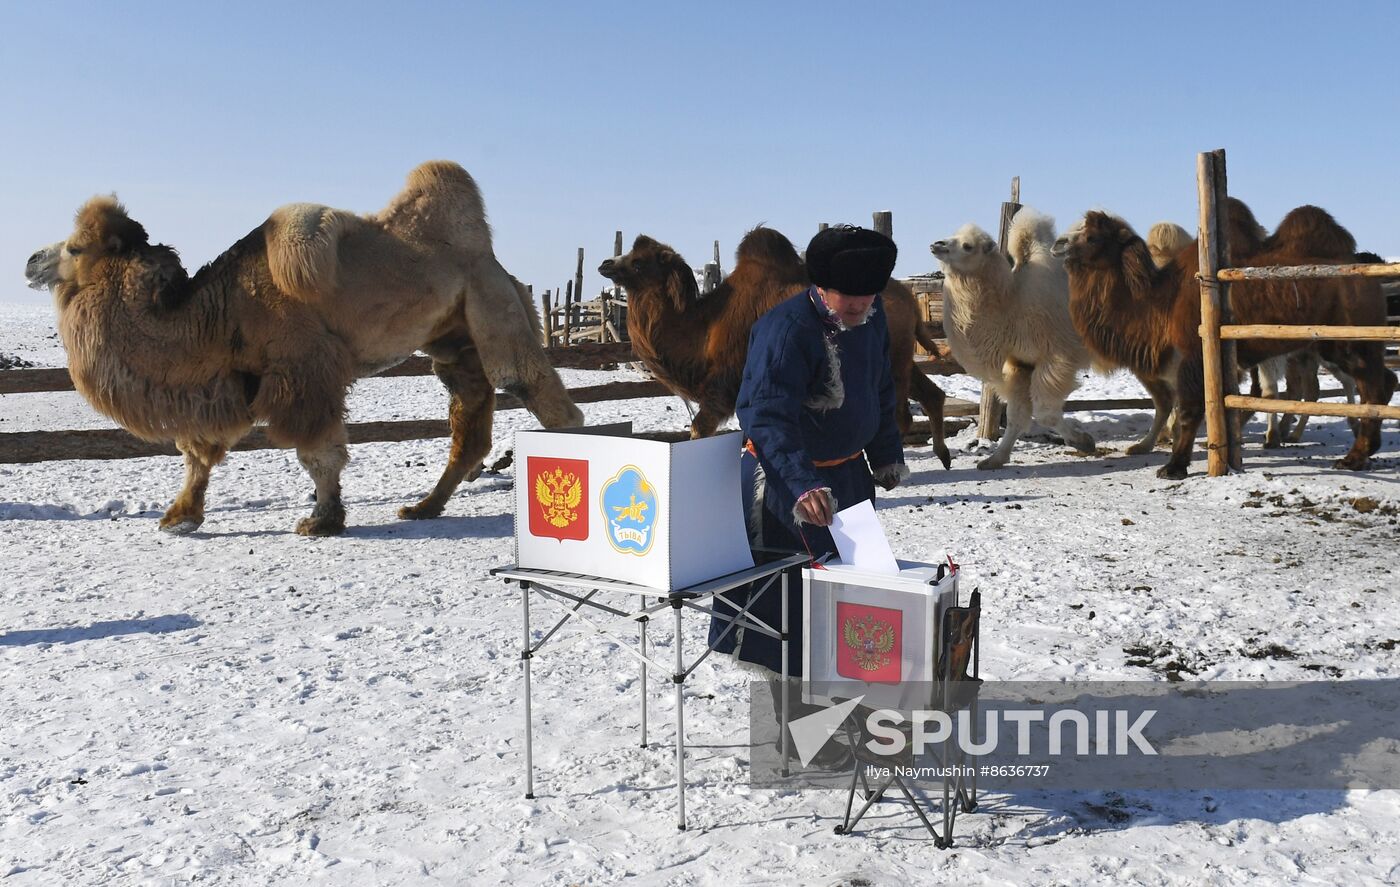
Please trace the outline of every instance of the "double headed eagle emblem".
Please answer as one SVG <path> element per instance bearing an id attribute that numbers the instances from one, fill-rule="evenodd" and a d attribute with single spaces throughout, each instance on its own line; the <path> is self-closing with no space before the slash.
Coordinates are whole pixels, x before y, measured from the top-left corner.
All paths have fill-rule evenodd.
<path id="1" fill-rule="evenodd" d="M 556 468 L 551 472 L 543 472 L 536 477 L 535 488 L 535 498 L 541 506 L 546 520 L 555 528 L 564 528 L 578 520 L 579 515 L 577 509 L 583 499 L 583 486 L 577 475 L 571 472 L 566 473 L 560 468 Z"/>
<path id="2" fill-rule="evenodd" d="M 852 616 L 845 620 L 842 627 L 842 638 L 846 646 L 852 649 L 856 662 L 861 669 L 867 671 L 874 671 L 888 665 L 895 641 L 895 631 L 890 623 L 868 616 L 859 618 Z"/>

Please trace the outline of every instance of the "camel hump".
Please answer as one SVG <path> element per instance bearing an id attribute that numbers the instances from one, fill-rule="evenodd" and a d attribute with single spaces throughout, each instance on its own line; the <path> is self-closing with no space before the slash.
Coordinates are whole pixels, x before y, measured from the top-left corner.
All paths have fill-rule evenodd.
<path id="1" fill-rule="evenodd" d="M 1356 251 L 1355 238 L 1327 211 L 1314 205 L 1304 205 L 1291 210 L 1280 223 L 1268 245 L 1273 250 L 1286 250 L 1292 255 L 1300 257 L 1310 257 L 1349 261 L 1353 259 Z"/>
<path id="2" fill-rule="evenodd" d="M 468 172 L 459 164 L 452 161 L 434 160 L 419 164 L 408 173 L 405 191 L 430 191 L 440 189 L 452 191 L 469 191 L 475 195 L 478 191 L 477 186 Z"/>
<path id="3" fill-rule="evenodd" d="M 769 265 L 801 267 L 802 262 L 790 240 L 780 232 L 760 225 L 747 232 L 741 241 L 736 251 L 736 262 L 751 261 Z"/>
<path id="4" fill-rule="evenodd" d="M 421 163 L 409 172 L 404 189 L 393 198 L 385 209 L 370 218 L 398 236 L 419 242 L 436 240 L 454 247 L 482 253 L 490 250 L 490 233 L 486 221 L 484 204 L 476 183 L 462 166 L 452 161 L 436 160 Z"/>
<path id="5" fill-rule="evenodd" d="M 123 252 L 148 244 L 148 236 L 143 226 L 129 217 L 125 208 L 114 195 L 100 195 L 89 199 L 79 210 L 76 216 L 74 233 L 69 239 L 69 243 L 90 248 L 99 247 L 111 252 Z"/>
<path id="6" fill-rule="evenodd" d="M 339 240 L 347 225 L 356 218 L 352 214 L 320 205 L 300 203 L 279 207 L 268 219 L 266 234 L 269 269 L 274 282 L 284 292 L 302 298 L 311 298 L 315 293 L 333 290 L 336 284 Z"/>
<path id="7" fill-rule="evenodd" d="M 1038 246 L 1048 253 L 1055 240 L 1054 218 L 1024 206 L 1014 217 L 1008 233 L 1007 251 L 1017 267 L 1029 262 Z"/>

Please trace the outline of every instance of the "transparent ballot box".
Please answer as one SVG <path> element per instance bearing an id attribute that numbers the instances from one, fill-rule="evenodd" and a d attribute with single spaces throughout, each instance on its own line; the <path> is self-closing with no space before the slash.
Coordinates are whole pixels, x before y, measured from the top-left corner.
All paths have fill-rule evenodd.
<path id="1" fill-rule="evenodd" d="M 940 643 L 945 610 L 958 605 L 958 571 L 950 566 L 898 561 L 899 573 L 881 573 L 862 570 L 837 562 L 803 569 L 804 635 L 804 701 L 815 704 L 864 696 L 864 706 L 900 709 L 926 708 L 933 703 L 932 690 L 939 680 Z"/>

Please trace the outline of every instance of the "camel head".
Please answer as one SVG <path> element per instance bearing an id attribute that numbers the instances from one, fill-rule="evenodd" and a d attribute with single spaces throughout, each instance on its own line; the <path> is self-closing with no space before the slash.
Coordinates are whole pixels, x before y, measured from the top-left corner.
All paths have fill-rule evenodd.
<path id="1" fill-rule="evenodd" d="M 1141 239 L 1125 220 L 1106 212 L 1094 210 L 1072 225 L 1053 245 L 1051 254 L 1065 259 L 1067 269 L 1112 267 L 1120 262 L 1124 249 L 1135 241 L 1142 243 Z"/>
<path id="2" fill-rule="evenodd" d="M 976 225 L 970 223 L 963 226 L 951 237 L 934 242 L 930 247 L 931 251 L 939 261 L 949 269 L 965 274 L 975 273 L 989 258 L 998 255 L 998 246 L 989 234 Z"/>
<path id="3" fill-rule="evenodd" d="M 112 274 L 114 263 L 120 263 L 118 290 L 121 297 L 129 301 L 134 299 L 164 307 L 172 305 L 187 278 L 174 250 L 162 245 L 151 245 L 144 227 L 128 216 L 124 207 L 112 196 L 98 196 L 87 201 L 76 214 L 74 230 L 68 238 L 36 251 L 27 262 L 26 277 L 31 288 L 52 290 L 62 307 L 80 290 Z"/>
<path id="4" fill-rule="evenodd" d="M 51 289 L 59 282 L 58 269 L 65 241 L 59 241 L 35 251 L 27 261 L 25 275 L 28 286 L 35 290 Z"/>
<path id="5" fill-rule="evenodd" d="M 676 311 L 684 312 L 689 304 L 699 297 L 693 271 L 681 256 L 671 247 L 645 235 L 638 235 L 629 253 L 603 261 L 598 269 L 600 275 L 626 288 L 630 299 L 636 301 L 662 297 L 670 299 Z"/>
<path id="6" fill-rule="evenodd" d="M 1145 293 L 1149 291 L 1157 271 L 1146 243 L 1125 220 L 1110 213 L 1094 210 L 1070 227 L 1052 248 L 1052 254 L 1063 257 L 1073 288 L 1075 275 L 1106 271 L 1123 275 L 1133 293 Z"/>

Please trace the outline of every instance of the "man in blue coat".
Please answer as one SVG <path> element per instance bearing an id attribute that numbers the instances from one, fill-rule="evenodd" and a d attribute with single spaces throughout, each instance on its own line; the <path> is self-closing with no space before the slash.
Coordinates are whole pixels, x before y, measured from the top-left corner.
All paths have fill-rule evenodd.
<path id="1" fill-rule="evenodd" d="M 843 225 L 817 233 L 807 248 L 806 261 L 811 286 L 772 308 L 753 326 L 736 411 L 746 442 L 742 473 L 750 539 L 755 546 L 810 552 L 814 555 L 836 552 L 828 527 L 836 511 L 873 498 L 876 483 L 888 491 L 908 476 L 896 423 L 887 326 L 878 293 L 886 287 L 896 259 L 896 244 L 876 231 Z M 715 616 L 709 635 L 716 649 L 777 674 L 781 668 L 779 640 L 739 629 L 718 640 L 729 622 Z M 789 590 L 789 675 L 802 675 L 802 619 L 800 591 Z M 775 629 L 781 624 L 780 597 L 770 590 L 749 612 Z M 731 596 L 744 603 L 744 591 Z"/>

